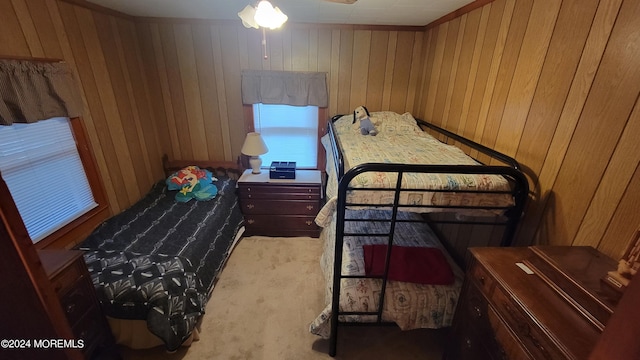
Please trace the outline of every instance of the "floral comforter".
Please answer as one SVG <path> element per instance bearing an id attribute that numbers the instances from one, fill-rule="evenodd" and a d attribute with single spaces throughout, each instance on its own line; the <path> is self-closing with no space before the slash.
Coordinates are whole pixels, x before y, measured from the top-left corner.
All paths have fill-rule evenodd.
<path id="1" fill-rule="evenodd" d="M 423 246 L 440 248 L 445 255 L 453 271 L 455 280 L 452 285 L 429 285 L 392 281 L 387 281 L 382 317 L 383 321 L 395 322 L 402 330 L 421 328 L 439 328 L 451 325 L 455 309 L 463 280 L 463 273 L 448 255 L 428 225 L 424 223 L 397 222 L 393 245 L 406 246 Z M 324 242 L 324 250 L 321 259 L 321 266 L 325 279 L 325 293 L 326 307 L 310 325 L 310 332 L 328 339 L 330 332 L 334 257 L 335 249 L 335 214 L 332 214 L 327 227 L 321 232 L 321 238 Z M 340 311 L 375 311 L 378 307 L 382 281 L 378 279 L 343 279 L 340 294 Z M 342 273 L 346 275 L 365 275 L 365 265 L 362 246 L 370 244 L 385 244 L 387 237 L 373 237 L 353 236 L 344 238 Z M 346 222 L 345 232 L 356 233 L 383 233 L 389 231 L 389 222 Z M 381 210 L 347 211 L 348 218 L 389 218 L 388 211 Z M 351 322 L 373 322 L 377 319 L 372 315 L 341 316 L 339 320 Z M 401 218 L 410 219 L 420 215 L 413 213 L 400 213 Z"/>
<path id="2" fill-rule="evenodd" d="M 456 146 L 444 144 L 419 128 L 411 114 L 407 113 L 401 115 L 391 112 L 373 112 L 371 118 L 380 133 L 376 136 L 360 135 L 351 115 L 346 115 L 333 122 L 337 137 L 343 152 L 345 173 L 355 165 L 367 163 L 435 164 L 446 165 L 480 165 Z M 479 191 L 510 191 L 510 185 L 504 177 L 497 175 L 477 174 L 405 173 L 402 185 L 403 189 L 417 189 L 401 193 L 400 203 L 413 205 L 470 206 L 487 207 L 514 205 L 512 194 L 498 193 L 484 193 Z M 355 177 L 349 185 L 354 188 L 394 188 L 397 180 L 397 173 L 367 172 Z M 393 202 L 394 191 L 359 191 L 348 192 L 348 202 L 362 204 L 389 204 Z M 327 155 L 327 170 L 329 177 L 327 188 L 327 199 L 337 196 L 338 182 L 332 157 Z M 333 150 L 327 135 L 321 140 L 329 155 Z M 441 210 L 437 208 L 415 208 L 411 211 L 423 212 Z M 431 192 L 424 189 L 447 190 L 447 192 Z"/>

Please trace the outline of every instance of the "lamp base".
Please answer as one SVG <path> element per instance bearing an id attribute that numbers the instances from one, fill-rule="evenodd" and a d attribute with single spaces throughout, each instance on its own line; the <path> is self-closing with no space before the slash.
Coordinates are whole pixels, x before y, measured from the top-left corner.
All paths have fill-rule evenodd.
<path id="1" fill-rule="evenodd" d="M 252 169 L 252 174 L 260 174 L 261 172 L 260 168 L 261 168 L 262 163 L 262 159 L 258 156 L 251 156 L 249 160 L 249 163 Z"/>

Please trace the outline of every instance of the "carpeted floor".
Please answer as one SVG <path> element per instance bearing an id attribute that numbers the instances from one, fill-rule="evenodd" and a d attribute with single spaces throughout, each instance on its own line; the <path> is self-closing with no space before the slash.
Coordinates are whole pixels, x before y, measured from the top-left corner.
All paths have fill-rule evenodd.
<path id="1" fill-rule="evenodd" d="M 232 360 L 236 359 L 295 360 L 331 359 L 328 353 L 328 342 L 308 332 L 308 325 L 324 307 L 323 279 L 319 264 L 321 249 L 320 240 L 311 238 L 286 238 L 246 237 L 239 242 L 221 275 L 206 309 L 202 325 L 200 340 L 172 354 L 167 354 L 162 347 L 145 350 L 133 350 L 122 348 L 124 360 L 161 359 L 182 359 L 187 360 L 210 359 Z M 403 332 L 396 327 L 383 326 L 379 327 L 340 327 L 337 359 L 369 359 L 440 359 L 447 330 L 433 330 L 423 329 Z"/>

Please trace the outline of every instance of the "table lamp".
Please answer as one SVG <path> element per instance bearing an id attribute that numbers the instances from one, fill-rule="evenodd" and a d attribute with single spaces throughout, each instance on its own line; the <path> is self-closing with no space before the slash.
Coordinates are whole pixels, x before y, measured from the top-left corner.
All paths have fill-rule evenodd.
<path id="1" fill-rule="evenodd" d="M 260 134 L 255 132 L 249 132 L 246 137 L 243 145 L 241 149 L 241 153 L 250 156 L 249 163 L 252 169 L 252 174 L 259 174 L 262 161 L 259 156 L 268 152 L 268 149 Z"/>

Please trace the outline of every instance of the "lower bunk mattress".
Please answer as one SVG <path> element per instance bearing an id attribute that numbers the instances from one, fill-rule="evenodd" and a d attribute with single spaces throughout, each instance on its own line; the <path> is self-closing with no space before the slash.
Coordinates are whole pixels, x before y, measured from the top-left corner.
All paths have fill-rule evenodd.
<path id="1" fill-rule="evenodd" d="M 394 322 L 403 330 L 422 328 L 443 328 L 451 325 L 462 284 L 464 273 L 453 261 L 428 225 L 422 221 L 419 214 L 399 211 L 398 218 L 404 221 L 396 222 L 393 243 L 394 249 L 410 247 L 439 249 L 453 276 L 452 282 L 447 285 L 439 285 L 387 280 L 381 321 Z M 320 226 L 325 225 L 320 237 L 324 242 L 324 248 L 321 260 L 321 265 L 325 281 L 325 308 L 310 325 L 309 331 L 324 338 L 330 338 L 331 328 L 334 260 L 336 235 L 336 217 L 334 212 L 326 219 L 316 219 Z M 377 311 L 383 280 L 370 278 L 350 278 L 341 280 L 340 301 L 340 311 L 356 312 L 363 311 Z M 388 244 L 388 236 L 345 236 L 343 248 L 342 275 L 366 275 L 365 246 Z M 381 234 L 390 232 L 390 221 L 345 221 L 345 234 Z M 380 210 L 347 210 L 345 218 L 380 219 L 391 219 L 390 211 Z M 376 323 L 377 315 L 340 315 L 339 322 Z"/>
<path id="2" fill-rule="evenodd" d="M 130 208 L 106 221 L 77 247 L 85 252 L 85 259 L 103 311 L 108 318 L 145 321 L 149 331 L 160 339 L 168 350 L 174 350 L 190 338 L 204 312 L 205 307 L 217 278 L 241 233 L 243 220 L 235 192 L 235 180 L 220 175 L 214 182 L 218 192 L 214 198 L 206 201 L 179 202 L 174 199 L 176 191 L 169 191 L 164 181 L 157 183 L 148 194 Z"/>

